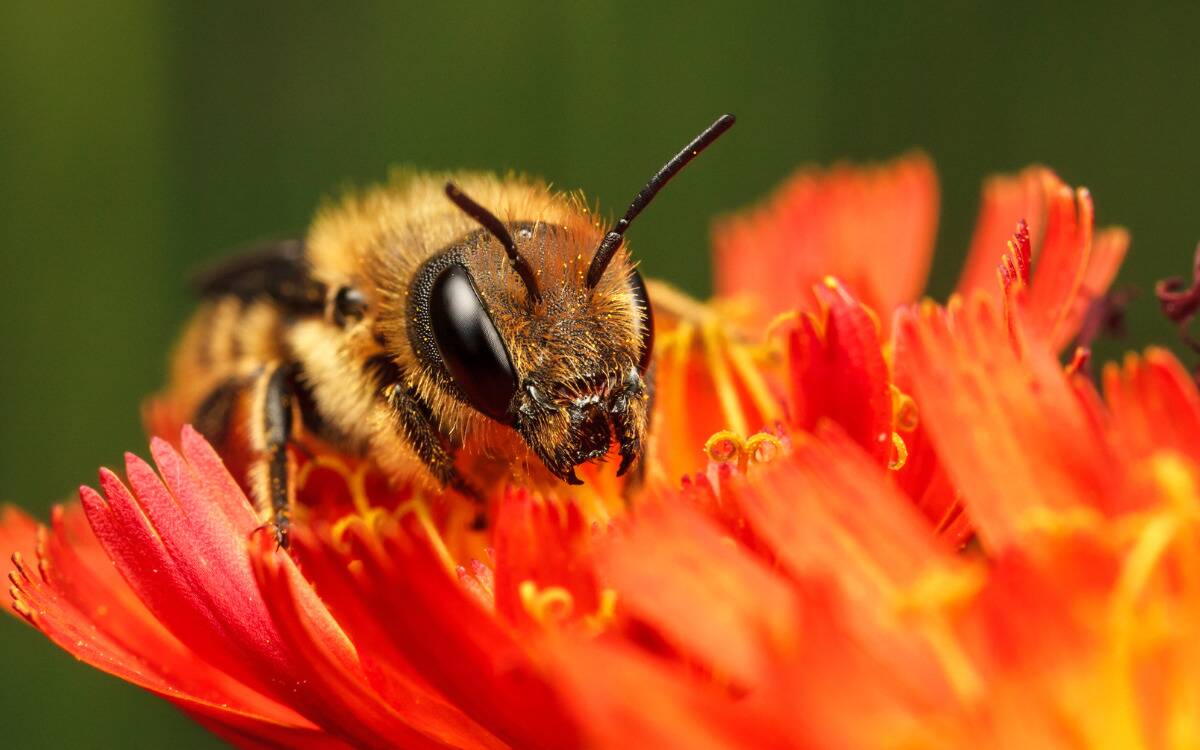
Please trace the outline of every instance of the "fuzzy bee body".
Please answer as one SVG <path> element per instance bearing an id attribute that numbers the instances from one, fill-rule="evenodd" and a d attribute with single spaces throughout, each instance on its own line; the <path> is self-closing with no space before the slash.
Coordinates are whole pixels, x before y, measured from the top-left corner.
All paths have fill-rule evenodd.
<path id="1" fill-rule="evenodd" d="M 375 462 L 388 476 L 413 478 L 482 499 L 500 482 L 513 478 L 529 483 L 578 482 L 574 467 L 617 451 L 621 474 L 641 459 L 649 415 L 652 321 L 646 289 L 621 240 L 626 225 L 673 174 L 733 122 L 726 115 L 658 173 L 614 230 L 605 234 L 580 198 L 555 192 L 538 180 L 470 173 L 443 175 L 402 174 L 388 183 L 322 207 L 304 239 L 271 243 L 225 263 L 198 279 L 202 302 L 177 347 L 165 400 L 218 444 L 241 443 L 251 456 L 245 482 L 263 514 L 273 520 L 280 543 L 286 544 L 291 492 L 287 445 L 313 437 Z"/>

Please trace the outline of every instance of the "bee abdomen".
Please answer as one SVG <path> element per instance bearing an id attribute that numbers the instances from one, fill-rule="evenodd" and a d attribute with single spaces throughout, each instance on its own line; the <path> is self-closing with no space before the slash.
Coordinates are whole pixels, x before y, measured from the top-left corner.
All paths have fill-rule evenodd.
<path id="1" fill-rule="evenodd" d="M 285 320 L 281 311 L 272 303 L 264 301 L 243 301 L 233 295 L 215 299 L 202 305 L 188 326 L 174 355 L 171 396 L 185 413 L 198 417 L 202 406 L 230 381 L 245 379 L 266 362 L 291 361 L 285 340 Z"/>

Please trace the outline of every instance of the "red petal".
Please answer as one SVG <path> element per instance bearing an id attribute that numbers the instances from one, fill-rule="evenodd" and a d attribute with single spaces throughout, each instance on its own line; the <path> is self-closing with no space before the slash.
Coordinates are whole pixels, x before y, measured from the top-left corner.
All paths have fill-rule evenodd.
<path id="1" fill-rule="evenodd" d="M 328 648 L 331 637 L 327 624 L 314 617 L 306 600 L 310 586 L 297 572 L 289 557 L 275 548 L 275 542 L 268 533 L 259 533 L 253 558 L 255 573 L 273 618 L 290 650 L 305 656 L 295 665 L 302 673 L 308 701 L 321 705 L 323 724 L 340 736 L 350 739 L 356 746 L 430 749 L 448 747 L 476 748 L 497 747 L 481 740 L 482 732 L 476 731 L 476 737 L 462 735 L 436 715 L 438 707 L 435 702 L 432 710 L 410 702 L 411 715 L 403 715 L 381 701 L 380 696 L 368 683 L 355 661 L 346 661 L 348 655 Z"/>
<path id="2" fill-rule="evenodd" d="M 874 320 L 840 283 L 829 280 L 817 287 L 817 295 L 826 311 L 824 330 L 820 332 L 811 316 L 802 315 L 789 337 L 792 419 L 797 426 L 812 431 L 821 419 L 833 420 L 882 464 L 886 464 L 892 451 L 892 403 L 888 369 L 883 357 Z"/>
<path id="3" fill-rule="evenodd" d="M 1107 626 L 1104 615 L 1120 569 L 1120 561 L 1114 551 L 1089 536 L 1060 534 L 1041 537 L 1035 550 L 1009 549 L 996 556 L 986 585 L 968 619 L 968 626 L 979 640 L 975 648 L 999 670 L 1018 674 L 1027 669 L 1046 674 L 1073 655 L 1109 637 L 1100 635 Z M 1018 610 L 1022 616 L 1012 616 Z"/>
<path id="4" fill-rule="evenodd" d="M 282 689 L 291 670 L 250 571 L 244 537 L 237 535 L 213 503 L 197 503 L 195 497 L 174 499 L 145 462 L 129 454 L 126 467 L 137 498 L 109 470 L 100 472 L 107 503 L 90 490 L 80 491 L 84 506 L 98 538 L 143 602 L 169 630 L 211 662 L 245 682 L 270 692 Z M 171 477 L 174 468 L 169 466 L 165 474 Z"/>
<path id="5" fill-rule="evenodd" d="M 213 711 L 193 706 L 185 702 L 174 701 L 186 713 L 201 725 L 235 747 L 249 749 L 276 750 L 283 747 L 292 750 L 352 750 L 354 746 L 319 729 L 274 725 L 252 717 L 245 717 L 219 710 Z"/>
<path id="6" fill-rule="evenodd" d="M 206 725 L 230 725 L 277 743 L 296 741 L 299 746 L 334 747 L 333 741 L 313 744 L 320 732 L 290 709 L 254 691 L 209 664 L 167 632 L 147 610 L 118 575 L 89 528 L 78 505 L 55 509 L 53 530 L 38 543 L 37 568 L 23 563 L 14 574 L 19 605 L 29 620 L 51 640 L 86 663 L 167 698 L 191 714 L 206 717 Z M 15 528 L 5 525 L 7 533 Z"/>
<path id="7" fill-rule="evenodd" d="M 183 426 L 180 443 L 182 454 L 194 471 L 193 476 L 198 479 L 206 494 L 206 499 L 222 512 L 236 532 L 246 539 L 252 531 L 260 525 L 260 521 L 235 479 L 211 445 L 191 425 Z M 155 453 L 156 459 L 163 450 Z"/>
<path id="8" fill-rule="evenodd" d="M 915 300 L 924 287 L 933 248 L 939 200 L 936 176 L 928 159 L 918 153 L 875 168 L 859 169 L 843 166 L 824 172 L 805 170 L 790 179 L 764 206 L 720 221 L 714 226 L 715 286 L 719 296 L 744 297 L 755 304 L 761 324 L 781 312 L 795 308 L 813 286 L 830 274 L 842 280 L 869 306 L 887 317 L 895 307 Z"/>
<path id="9" fill-rule="evenodd" d="M 314 655 L 291 649 L 262 597 L 250 566 L 246 537 L 254 517 L 244 496 L 196 436 L 184 433 L 189 452 L 205 472 L 203 476 L 166 443 L 156 440 L 152 447 L 168 489 L 144 461 L 129 455 L 126 470 L 136 497 L 110 471 L 100 474 L 108 502 L 86 488 L 80 493 L 94 530 L 119 570 L 156 618 L 207 662 L 295 708 L 316 723 L 363 739 L 329 695 L 341 685 L 314 684 L 307 660 Z M 351 645 L 308 586 L 295 589 L 296 606 L 304 612 L 308 648 L 319 643 L 322 657 L 342 670 L 338 677 L 344 682 L 366 682 Z"/>
<path id="10" fill-rule="evenodd" d="M 493 748 L 500 743 L 436 691 L 393 646 L 388 630 L 389 623 L 376 618 L 371 602 L 361 598 L 360 579 L 353 571 L 362 567 L 338 553 L 329 554 L 334 549 L 325 526 L 320 538 L 309 529 L 297 527 L 293 539 L 295 550 L 300 555 L 307 576 L 354 641 L 372 687 L 382 701 L 413 728 L 429 737 L 435 737 L 455 747 L 472 748 Z M 287 581 L 282 577 L 268 574 L 273 569 L 264 562 L 257 562 L 264 590 L 273 590 Z M 279 615 L 289 621 L 296 618 L 286 610 Z M 272 594 L 291 598 L 290 591 L 286 589 Z M 272 554 L 269 546 L 263 548 L 259 554 Z M 299 635 L 303 635 L 303 627 L 292 626 Z"/>

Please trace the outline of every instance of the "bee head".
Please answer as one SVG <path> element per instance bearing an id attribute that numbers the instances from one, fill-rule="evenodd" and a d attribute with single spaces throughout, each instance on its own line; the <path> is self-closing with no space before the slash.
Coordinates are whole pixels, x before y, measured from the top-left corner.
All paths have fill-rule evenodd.
<path id="1" fill-rule="evenodd" d="M 574 470 L 579 464 L 605 457 L 614 441 L 620 448 L 620 475 L 642 456 L 650 403 L 644 378 L 651 362 L 653 324 L 646 287 L 624 247 L 625 230 L 670 179 L 734 123 L 733 115 L 722 115 L 666 163 L 638 193 L 621 219 L 602 237 L 582 210 L 564 225 L 557 222 L 505 223 L 450 182 L 444 188 L 448 198 L 482 228 L 424 263 L 409 300 L 419 308 L 411 341 L 427 362 L 436 358 L 438 375 L 445 388 L 483 414 L 514 428 L 552 474 L 570 483 L 579 483 Z"/>
<path id="2" fill-rule="evenodd" d="M 599 235 L 588 221 L 570 227 L 543 223 L 497 223 L 508 237 L 500 239 L 490 230 L 473 233 L 426 264 L 414 289 L 425 310 L 428 332 L 435 346 L 426 348 L 426 359 L 435 354 L 445 388 L 479 412 L 516 430 L 552 474 L 574 484 L 576 465 L 604 457 L 615 441 L 622 458 L 621 473 L 640 457 L 645 435 L 647 404 L 644 376 L 651 359 L 653 329 L 649 300 L 642 278 L 623 252 L 602 283 L 591 289 L 585 283 L 589 258 L 580 249 L 594 247 Z M 526 261 L 538 286 L 530 289 L 521 274 L 514 274 L 495 245 L 510 242 L 520 260 Z"/>

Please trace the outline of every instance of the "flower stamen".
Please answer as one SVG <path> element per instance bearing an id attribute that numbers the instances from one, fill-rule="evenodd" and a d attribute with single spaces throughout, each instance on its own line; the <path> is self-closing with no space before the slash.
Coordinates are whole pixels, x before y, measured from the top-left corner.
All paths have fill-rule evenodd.
<path id="1" fill-rule="evenodd" d="M 446 544 L 433 519 L 424 500 L 419 498 L 414 498 L 397 507 L 394 516 L 399 519 L 408 514 L 412 514 L 426 535 L 440 561 L 452 578 L 456 577 L 457 564 L 448 549 Z"/>
<path id="2" fill-rule="evenodd" d="M 10 559 L 15 568 L 9 572 L 10 581 L 15 585 L 20 585 L 20 581 L 17 576 L 29 583 L 33 582 L 27 571 L 24 561 L 24 555 L 19 551 L 14 551 L 11 555 Z"/>
<path id="3" fill-rule="evenodd" d="M 779 314 L 772 319 L 765 329 L 764 338 L 767 342 L 771 342 L 784 331 L 789 331 L 798 323 L 801 313 L 797 310 L 790 310 Z"/>
<path id="4" fill-rule="evenodd" d="M 891 437 L 893 446 L 892 456 L 889 460 L 889 469 L 893 471 L 901 470 L 907 461 L 908 453 L 907 447 L 905 442 L 898 432 L 893 432 Z"/>
<path id="5" fill-rule="evenodd" d="M 902 391 L 894 384 L 889 385 L 892 397 L 893 423 L 897 431 L 911 432 L 919 426 L 919 416 L 915 400 L 910 396 Z"/>
<path id="6" fill-rule="evenodd" d="M 930 612 L 966 602 L 978 594 L 985 584 L 984 572 L 978 567 L 973 565 L 961 565 L 956 567 L 942 566 L 932 567 L 915 580 L 911 585 L 897 594 L 896 606 L 899 612 Z"/>
<path id="7" fill-rule="evenodd" d="M 782 416 L 777 399 L 773 397 L 760 370 L 753 359 L 747 346 L 726 340 L 728 356 L 737 374 L 741 379 L 761 417 L 767 423 L 777 422 Z"/>
<path id="8" fill-rule="evenodd" d="M 369 509 L 364 513 L 349 513 L 333 523 L 330 532 L 333 539 L 338 545 L 342 544 L 346 533 L 351 525 L 360 523 L 372 529 L 377 527 L 380 519 L 386 515 L 385 510 L 378 508 Z"/>
<path id="9" fill-rule="evenodd" d="M 737 432 L 729 430 L 723 430 L 713 434 L 705 443 L 704 452 L 712 463 L 723 464 L 739 463 L 745 443 L 744 439 Z"/>
<path id="10" fill-rule="evenodd" d="M 920 619 L 924 635 L 945 675 L 962 702 L 969 705 L 983 694 L 984 683 L 969 655 L 947 620 L 947 610 L 966 603 L 976 596 L 984 585 L 986 576 L 978 566 L 934 566 L 909 586 L 896 592 L 894 603 L 896 613 L 902 617 L 912 615 Z"/>
<path id="11" fill-rule="evenodd" d="M 345 484 L 357 513 L 362 516 L 367 516 L 372 506 L 366 487 L 366 476 L 369 470 L 369 463 L 361 462 L 352 470 L 346 462 L 335 456 L 327 454 L 315 454 L 302 467 L 297 478 L 297 484 L 301 489 L 305 486 L 313 470 L 320 468 L 329 470 L 340 476 Z"/>
<path id="12" fill-rule="evenodd" d="M 10 595 L 12 598 L 11 606 L 17 613 L 32 624 L 33 624 L 36 618 L 32 610 L 23 600 L 19 598 L 19 592 L 10 588 Z"/>
<path id="13" fill-rule="evenodd" d="M 1179 519 L 1172 513 L 1158 515 L 1148 522 L 1142 530 L 1137 541 L 1124 562 L 1113 596 L 1115 613 L 1122 630 L 1132 625 L 1136 601 L 1147 586 L 1155 568 L 1164 556 L 1179 528 Z"/>
<path id="14" fill-rule="evenodd" d="M 719 325 L 707 321 L 701 328 L 701 333 L 705 359 L 713 378 L 719 402 L 726 421 L 734 432 L 745 435 L 749 430 L 748 420 L 741 406 L 728 362 L 722 355 L 723 346 L 722 341 L 724 335 Z"/>
<path id="15" fill-rule="evenodd" d="M 1017 530 L 1024 534 L 1044 533 L 1053 536 L 1065 536 L 1077 533 L 1093 533 L 1104 525 L 1102 516 L 1092 508 L 1077 507 L 1064 510 L 1058 510 L 1039 506 L 1030 510 L 1017 519 Z"/>
<path id="16" fill-rule="evenodd" d="M 617 599 L 617 593 L 614 589 L 606 587 L 600 592 L 597 608 L 595 612 L 585 617 L 584 621 L 590 633 L 594 636 L 600 635 L 614 619 Z"/>
<path id="17" fill-rule="evenodd" d="M 747 463 L 762 464 L 770 463 L 783 454 L 785 447 L 781 440 L 774 435 L 764 432 L 759 432 L 747 439 L 742 447 L 741 453 Z"/>
<path id="18" fill-rule="evenodd" d="M 1156 455 L 1152 462 L 1153 473 L 1168 502 L 1171 509 L 1180 515 L 1194 517 L 1199 509 L 1197 505 L 1198 489 L 1186 464 L 1179 456 L 1164 451 Z"/>
<path id="19" fill-rule="evenodd" d="M 758 432 L 746 439 L 732 430 L 721 430 L 714 434 L 705 442 L 704 451 L 711 465 L 736 467 L 740 472 L 746 472 L 751 465 L 763 465 L 771 463 L 786 452 L 787 446 L 779 437 L 768 432 Z"/>
<path id="20" fill-rule="evenodd" d="M 534 581 L 526 579 L 519 584 L 518 593 L 524 609 L 540 624 L 559 623 L 570 617 L 574 609 L 574 599 L 570 592 L 560 586 L 550 586 L 540 590 Z"/>

